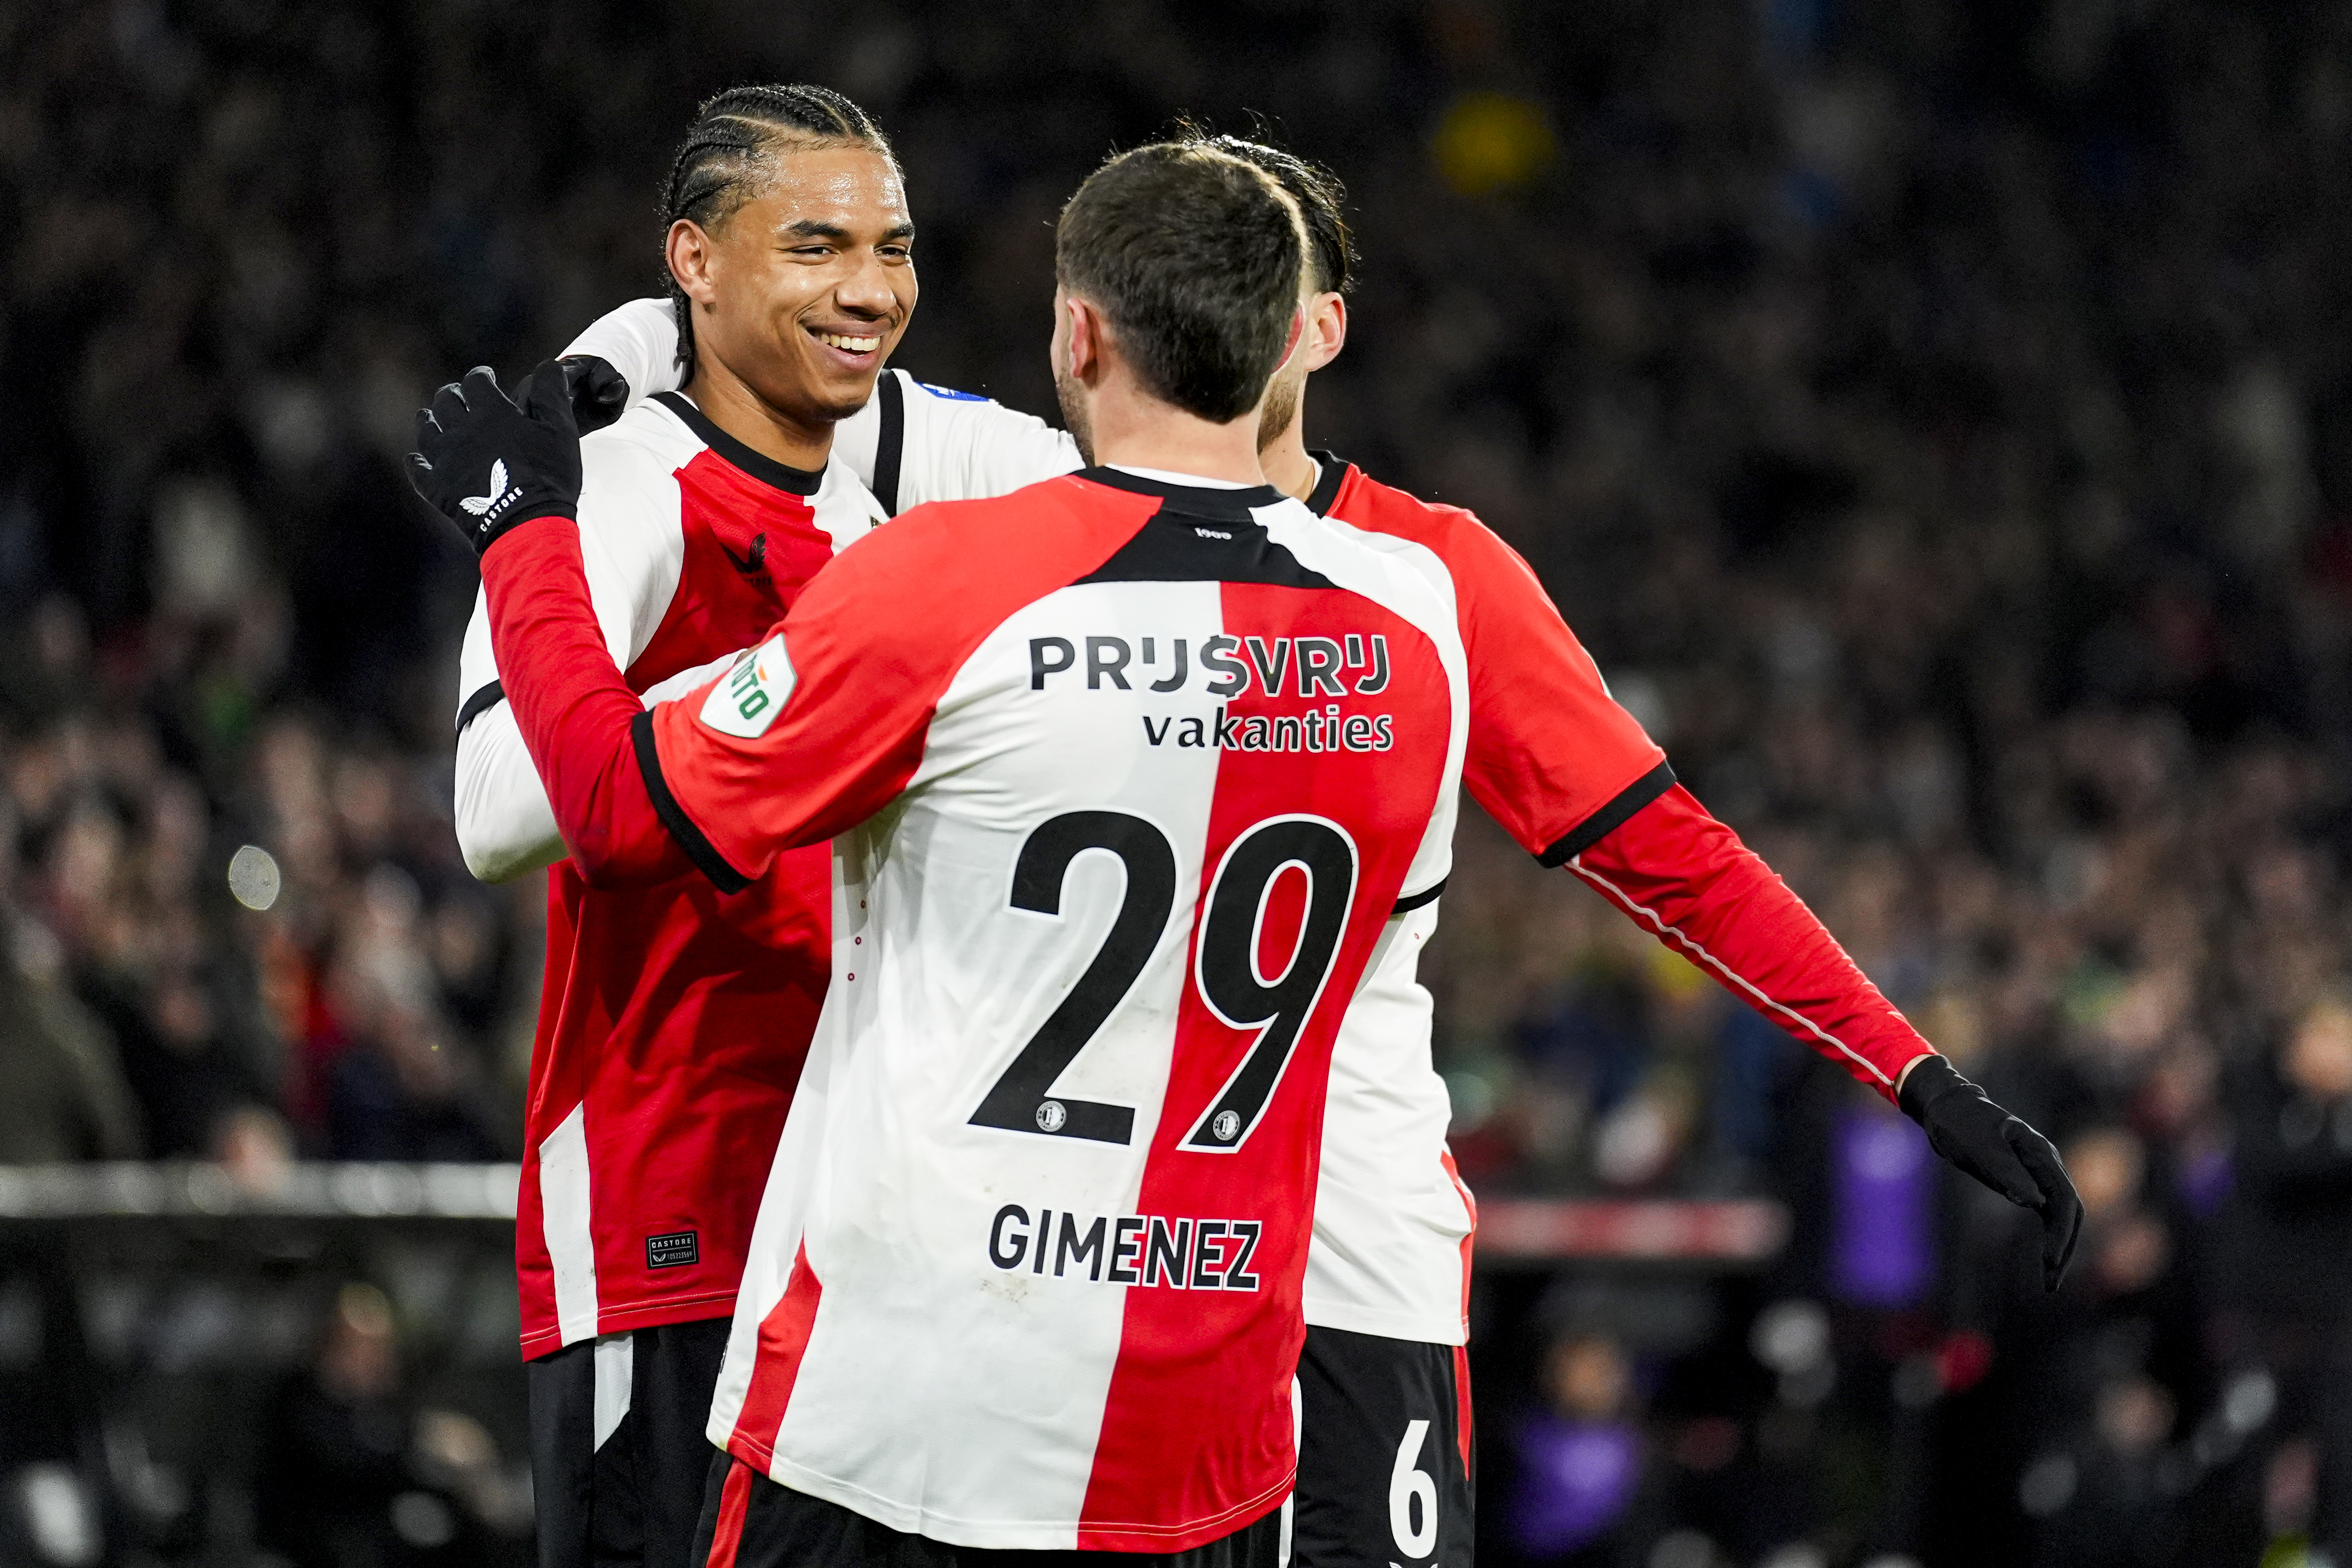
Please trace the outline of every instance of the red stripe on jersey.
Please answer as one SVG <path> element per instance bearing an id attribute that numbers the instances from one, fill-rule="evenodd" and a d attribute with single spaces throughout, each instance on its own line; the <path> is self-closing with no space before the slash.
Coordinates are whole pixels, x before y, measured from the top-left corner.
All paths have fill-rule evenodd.
<path id="1" fill-rule="evenodd" d="M 816 525 L 811 502 L 753 477 L 706 447 L 677 471 L 682 540 L 681 586 L 654 635 L 627 672 L 631 685 L 641 691 L 658 680 L 755 642 L 795 601 L 801 589 L 833 558 L 833 538 Z"/>
<path id="2" fill-rule="evenodd" d="M 1473 1405 L 1470 1371 L 1465 1345 L 1455 1345 L 1454 1349 L 1457 1402 L 1457 1427 L 1458 1446 L 1466 1479 L 1475 1482 L 1473 1471 Z"/>
<path id="3" fill-rule="evenodd" d="M 740 1459 L 734 1460 L 724 1481 L 712 1542 L 704 1568 L 735 1568 L 751 1494 L 754 1471 Z"/>
<path id="4" fill-rule="evenodd" d="M 1466 1332 L 1475 1243 L 1477 1225 L 1477 1207 L 1474 1196 L 1459 1176 L 1458 1168 L 1448 1146 L 1442 1146 L 1440 1152 L 1441 1164 L 1447 1176 L 1463 1201 L 1469 1221 L 1469 1228 L 1461 1240 L 1461 1294 L 1463 1322 Z"/>
<path id="5" fill-rule="evenodd" d="M 1472 514 L 1457 507 L 1430 504 L 1349 468 L 1328 515 L 1352 527 L 1419 543 L 1441 558 L 1452 578 L 1469 670 L 1471 714 L 1463 779 L 1472 797 L 1528 852 L 1538 854 L 1570 832 L 1664 759 L 1663 752 L 1611 697 L 1594 662 L 1568 627 L 1527 562 Z"/>
<path id="6" fill-rule="evenodd" d="M 729 1446 L 730 1452 L 754 1460 L 764 1474 L 773 1463 L 773 1446 L 811 1337 L 823 1290 L 808 1261 L 804 1242 L 797 1252 L 786 1290 L 761 1322 L 751 1382 Z"/>
<path id="7" fill-rule="evenodd" d="M 1450 691 L 1435 649 L 1417 629 L 1372 602 L 1344 592 L 1230 583 L 1222 588 L 1225 632 L 1273 649 L 1276 638 L 1383 635 L 1391 663 L 1390 682 L 1373 696 L 1299 696 L 1295 671 L 1269 695 L 1263 677 L 1225 706 L 1229 734 L 1264 719 L 1267 749 L 1222 748 L 1207 832 L 1190 979 L 1180 1005 L 1171 1076 L 1140 1186 L 1139 1213 L 1212 1217 L 1260 1226 L 1249 1266 L 1256 1289 L 1223 1289 L 1218 1277 L 1235 1249 L 1196 1239 L 1187 1291 L 1131 1288 L 1076 1545 L 1082 1550 L 1174 1552 L 1218 1539 L 1278 1506 L 1292 1482 L 1296 1460 L 1291 1389 L 1303 1337 L 1300 1295 L 1311 1228 L 1330 1051 L 1339 1023 L 1393 906 L 1434 808 L 1449 746 Z M 1302 946 L 1305 878 L 1285 872 L 1249 897 L 1265 915 L 1248 948 L 1328 964 L 1328 974 L 1270 1097 L 1231 1152 L 1185 1146 L 1212 1119 L 1262 1030 L 1226 1024 L 1202 997 L 1201 930 L 1230 849 L 1270 819 L 1317 817 L 1343 829 L 1360 858 L 1346 920 L 1323 955 Z M 1327 709 L 1337 705 L 1343 716 L 1387 715 L 1388 750 L 1308 749 L 1308 742 L 1335 732 Z"/>

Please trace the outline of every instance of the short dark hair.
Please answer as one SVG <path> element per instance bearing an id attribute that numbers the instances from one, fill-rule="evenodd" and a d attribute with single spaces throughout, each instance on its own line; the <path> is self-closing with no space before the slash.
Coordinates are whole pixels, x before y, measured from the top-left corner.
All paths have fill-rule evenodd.
<path id="1" fill-rule="evenodd" d="M 1189 140 L 1249 162 L 1275 179 L 1297 204 L 1307 232 L 1316 292 L 1350 292 L 1355 252 L 1351 232 L 1344 215 L 1346 188 L 1335 172 L 1283 149 L 1228 134 L 1213 135 L 1202 131 Z"/>
<path id="2" fill-rule="evenodd" d="M 1215 423 L 1232 422 L 1256 405 L 1285 350 L 1297 305 L 1302 263 L 1299 222 L 1276 182 L 1255 165 L 1196 142 L 1160 142 L 1115 156 L 1087 178 L 1063 210 L 1057 232 L 1056 271 L 1060 285 L 1100 306 L 1146 389 L 1163 400 Z"/>
<path id="3" fill-rule="evenodd" d="M 704 101 L 674 157 L 663 195 L 663 235 L 681 218 L 710 229 L 724 222 L 752 195 L 753 175 L 764 159 L 780 151 L 847 143 L 866 145 L 896 163 L 888 140 L 857 104 L 833 89 L 811 84 L 744 85 L 725 90 Z M 679 338 L 678 358 L 684 380 L 692 379 L 695 355 L 690 304 L 664 261 L 663 278 L 676 314 Z"/>

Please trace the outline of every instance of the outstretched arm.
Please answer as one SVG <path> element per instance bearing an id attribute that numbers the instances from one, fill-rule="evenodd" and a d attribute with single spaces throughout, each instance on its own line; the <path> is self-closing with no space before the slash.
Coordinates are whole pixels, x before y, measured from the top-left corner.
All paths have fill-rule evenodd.
<path id="1" fill-rule="evenodd" d="M 1999 1107 L 1938 1054 L 1868 979 L 1806 905 L 1728 827 L 1711 817 L 1677 784 L 1559 862 L 1806 1045 L 1832 1059 L 1919 1123 L 1937 1153 L 1981 1183 L 2042 1217 L 2045 1285 L 2053 1291 L 2063 1276 L 2082 1223 L 2083 1208 L 2053 1146 L 2030 1125 Z"/>
<path id="2" fill-rule="evenodd" d="M 1891 1102 L 1905 1071 L 1934 1050 L 1883 996 L 1796 894 L 1727 826 L 1712 817 L 1677 783 L 1585 849 L 1557 861 L 1735 994 Z"/>
<path id="3" fill-rule="evenodd" d="M 1610 695 L 1596 669 L 1522 559 L 1467 514 L 1431 510 L 1432 540 L 1454 574 L 1472 664 L 1472 715 L 1465 780 L 1478 801 L 1545 865 L 1563 866 L 1804 1044 L 1833 1061 L 1922 1124 L 1937 1153 L 1982 1183 L 2042 1218 L 2046 1284 L 2056 1288 L 2081 1225 L 2081 1203 L 2049 1142 L 1958 1074 L 1881 994 L 1808 908 L 1727 826 L 1712 818 L 1674 779 L 1661 751 Z"/>

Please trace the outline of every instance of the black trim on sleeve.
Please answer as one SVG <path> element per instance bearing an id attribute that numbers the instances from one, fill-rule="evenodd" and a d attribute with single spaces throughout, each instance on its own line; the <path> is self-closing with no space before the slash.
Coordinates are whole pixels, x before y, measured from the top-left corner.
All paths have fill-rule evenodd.
<path id="1" fill-rule="evenodd" d="M 1589 849 L 1675 785 L 1676 779 L 1669 764 L 1664 761 L 1630 786 L 1536 857 L 1546 868 L 1556 868 Z"/>
<path id="2" fill-rule="evenodd" d="M 804 470 L 789 465 L 758 452 L 712 423 L 703 412 L 679 392 L 661 392 L 651 397 L 668 410 L 722 459 L 754 479 L 784 492 L 805 497 L 817 494 L 823 478 L 822 470 Z"/>
<path id="3" fill-rule="evenodd" d="M 456 722 L 456 732 L 461 734 L 475 718 L 504 700 L 502 683 L 493 679 L 467 697 L 462 705 Z"/>
<path id="4" fill-rule="evenodd" d="M 632 723 L 632 737 L 637 762 L 655 810 L 670 835 L 698 870 L 723 893 L 734 894 L 749 886 L 751 881 L 729 864 L 677 801 L 662 775 L 650 710 L 638 712 Z"/>
<path id="5" fill-rule="evenodd" d="M 898 501 L 905 436 L 905 392 L 898 373 L 884 371 L 877 390 L 880 412 L 872 493 L 882 507 L 886 517 L 895 517 L 900 510 Z"/>
<path id="6" fill-rule="evenodd" d="M 1328 451 L 1315 450 L 1308 454 L 1320 466 L 1320 477 L 1304 503 L 1318 516 L 1328 517 L 1352 465 Z"/>
<path id="7" fill-rule="evenodd" d="M 1420 892 L 1401 897 L 1392 907 L 1391 918 L 1424 906 L 1437 900 L 1444 891 L 1450 878 L 1441 878 L 1437 883 Z"/>

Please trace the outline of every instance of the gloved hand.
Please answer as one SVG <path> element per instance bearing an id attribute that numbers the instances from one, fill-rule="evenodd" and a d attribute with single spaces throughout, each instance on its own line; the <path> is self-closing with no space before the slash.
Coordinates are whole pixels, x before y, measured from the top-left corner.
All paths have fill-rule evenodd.
<path id="1" fill-rule="evenodd" d="M 625 409 L 629 387 L 620 371 L 603 357 L 593 355 L 568 356 L 558 361 L 563 368 L 577 429 L 583 436 L 613 423 Z"/>
<path id="2" fill-rule="evenodd" d="M 506 530 L 526 519 L 551 516 L 576 517 L 583 473 L 578 431 L 564 366 L 551 361 L 535 369 L 521 385 L 520 402 L 510 402 L 488 367 L 476 367 L 461 382 L 445 385 L 416 418 L 417 449 L 408 456 L 410 480 L 420 495 L 465 533 L 479 557 Z"/>
<path id="3" fill-rule="evenodd" d="M 2084 1211 L 2054 1146 L 2032 1127 L 1990 1100 L 1980 1087 L 1965 1078 L 1940 1054 L 1921 1057 L 1903 1079 L 1898 1097 L 1899 1107 L 1926 1131 L 1935 1152 L 1981 1183 L 2021 1207 L 2038 1211 L 2042 1226 L 2042 1257 L 2045 1290 L 2055 1291 L 2061 1282 L 2078 1238 Z"/>

